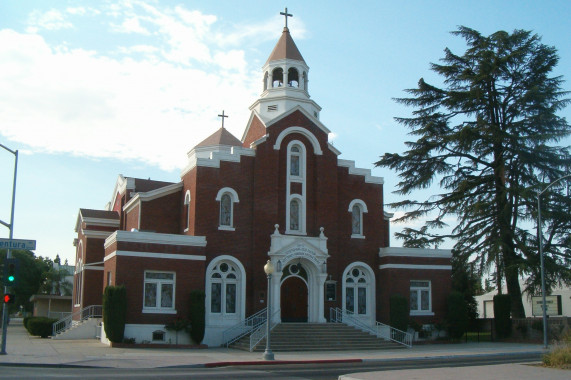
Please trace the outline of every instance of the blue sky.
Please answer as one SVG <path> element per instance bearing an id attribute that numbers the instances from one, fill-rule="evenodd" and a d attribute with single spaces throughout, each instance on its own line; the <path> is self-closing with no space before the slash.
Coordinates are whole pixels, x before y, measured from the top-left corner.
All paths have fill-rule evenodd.
<path id="1" fill-rule="evenodd" d="M 372 167 L 384 152 L 403 152 L 408 132 L 392 119 L 411 112 L 391 100 L 404 95 L 403 89 L 414 87 L 420 77 L 437 84 L 439 79 L 429 70 L 429 63 L 441 59 L 445 46 L 460 54 L 464 51 L 463 41 L 449 33 L 461 24 L 488 34 L 501 30 L 527 29 L 541 35 L 543 43 L 557 47 L 561 59 L 555 73 L 571 81 L 571 48 L 568 21 L 571 11 L 571 1 L 348 1 L 135 1 L 46 1 L 0 0 L 0 143 L 20 152 L 15 213 L 14 238 L 38 240 L 36 254 L 54 258 L 56 253 L 74 263 L 74 228 L 79 208 L 102 209 L 110 199 L 118 175 L 177 182 L 188 150 L 221 126 L 217 116 L 223 109 L 229 116 L 224 125 L 240 139 L 249 115 L 248 108 L 263 90 L 261 68 L 281 34 L 284 18 L 278 14 L 286 7 L 295 16 L 289 20 L 290 31 L 309 67 L 309 94 L 322 107 L 321 120 L 332 132 L 331 141 L 342 152 L 341 158 L 355 160 L 358 167 L 368 168 L 385 179 L 385 202 L 400 200 L 393 192 L 397 179 L 392 172 Z M 0 220 L 9 221 L 14 156 L 0 150 Z M 8 237 L 8 228 L 0 227 L 0 237 Z M 560 114 L 571 120 L 570 108 Z M 393 246 L 401 243 L 392 238 Z"/>

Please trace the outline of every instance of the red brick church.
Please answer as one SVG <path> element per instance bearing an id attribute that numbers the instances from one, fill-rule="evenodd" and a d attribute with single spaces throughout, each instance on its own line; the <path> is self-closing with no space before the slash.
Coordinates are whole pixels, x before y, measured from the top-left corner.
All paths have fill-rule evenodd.
<path id="1" fill-rule="evenodd" d="M 353 313 L 355 317 L 369 325 L 389 322 L 389 297 L 397 293 L 410 298 L 410 315 L 422 324 L 444 317 L 446 297 L 450 290 L 450 251 L 396 248 L 389 246 L 390 214 L 384 210 L 383 178 L 373 176 L 369 169 L 356 168 L 353 161 L 339 159 L 340 152 L 328 142 L 329 129 L 320 121 L 321 108 L 309 95 L 308 80 L 309 68 L 286 27 L 263 68 L 263 92 L 250 108 L 251 115 L 240 140 L 222 127 L 191 150 L 179 181 L 170 183 L 119 176 L 111 200 L 105 210 L 80 209 L 76 227 L 78 233 L 74 295 L 74 312 L 90 305 L 101 305 L 103 289 L 109 285 L 126 285 L 128 300 L 128 311 L 125 337 L 143 341 L 163 343 L 173 337 L 163 326 L 175 319 L 188 316 L 189 291 L 202 288 L 206 294 L 206 332 L 204 343 L 213 346 L 222 344 L 222 332 L 265 307 L 267 303 L 267 279 L 263 268 L 269 258 L 275 267 L 271 290 L 272 309 L 277 311 L 277 320 L 324 323 L 328 320 L 330 308 L 336 307 Z"/>

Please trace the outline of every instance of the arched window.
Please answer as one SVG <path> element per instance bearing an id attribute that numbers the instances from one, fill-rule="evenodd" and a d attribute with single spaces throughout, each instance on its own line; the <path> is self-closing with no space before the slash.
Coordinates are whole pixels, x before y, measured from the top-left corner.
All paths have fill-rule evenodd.
<path id="1" fill-rule="evenodd" d="M 238 290 L 238 279 L 240 275 L 239 271 L 232 262 L 224 261 L 213 267 L 210 277 L 210 312 L 216 314 L 234 314 L 237 312 Z"/>
<path id="2" fill-rule="evenodd" d="M 188 231 L 190 223 L 190 203 L 191 199 L 189 190 L 188 192 L 187 190 L 185 197 L 184 204 L 184 213 L 185 227 L 185 231 Z"/>
<path id="3" fill-rule="evenodd" d="M 283 85 L 283 69 L 281 68 L 275 68 L 272 73 L 272 87 L 282 87 Z"/>
<path id="4" fill-rule="evenodd" d="M 233 231 L 235 230 L 233 222 L 234 216 L 234 204 L 239 202 L 238 194 L 231 188 L 226 187 L 220 190 L 217 195 L 216 200 L 220 202 L 219 211 L 219 230 L 229 230 Z"/>
<path id="5" fill-rule="evenodd" d="M 362 315 L 368 314 L 368 301 L 370 289 L 370 282 L 366 273 L 363 268 L 357 267 L 353 267 L 345 276 L 344 280 L 345 284 L 345 309 L 353 314 Z"/>
<path id="6" fill-rule="evenodd" d="M 245 269 L 239 260 L 229 255 L 222 255 L 214 258 L 208 265 L 206 271 L 205 278 L 206 300 L 205 298 L 206 318 L 207 326 L 232 326 L 240 321 L 245 319 L 246 301 L 246 274 Z"/>
<path id="7" fill-rule="evenodd" d="M 358 199 L 354 199 L 349 205 L 348 211 L 351 212 L 351 238 L 365 238 L 363 225 L 364 213 L 368 212 L 366 204 L 362 200 Z"/>
<path id="8" fill-rule="evenodd" d="M 297 69 L 296 69 L 292 67 L 288 69 L 288 86 L 291 87 L 299 87 L 299 75 Z"/>

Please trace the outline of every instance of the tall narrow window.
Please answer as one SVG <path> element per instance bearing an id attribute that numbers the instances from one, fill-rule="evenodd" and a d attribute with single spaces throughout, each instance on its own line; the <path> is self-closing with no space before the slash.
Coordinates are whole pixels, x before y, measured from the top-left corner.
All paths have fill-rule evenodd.
<path id="1" fill-rule="evenodd" d="M 218 229 L 221 230 L 234 231 L 234 223 L 235 203 L 239 203 L 238 195 L 234 189 L 227 187 L 220 189 L 215 199 L 219 202 L 219 225 Z"/>
<path id="2" fill-rule="evenodd" d="M 357 235 L 362 235 L 362 229 L 361 218 L 362 216 L 360 207 L 357 204 L 353 206 L 352 213 L 352 234 Z"/>
<path id="3" fill-rule="evenodd" d="M 190 223 L 190 199 L 191 201 L 190 193 L 191 192 L 187 191 L 184 202 L 184 209 L 185 227 L 185 231 L 188 231 Z"/>
<path id="4" fill-rule="evenodd" d="M 367 213 L 368 211 L 366 204 L 362 200 L 358 199 L 355 199 L 350 202 L 348 210 L 351 214 L 351 238 L 357 238 L 364 239 L 364 213 Z"/>
<path id="5" fill-rule="evenodd" d="M 306 169 L 307 162 L 306 153 L 306 149 L 302 142 L 298 140 L 293 140 L 289 142 L 287 148 L 286 175 L 286 233 L 302 234 L 306 234 L 306 179 L 307 173 Z"/>
<path id="6" fill-rule="evenodd" d="M 232 211 L 232 203 L 231 198 L 229 194 L 224 194 L 221 199 L 220 206 L 220 225 L 222 226 L 226 226 L 231 227 Z"/>
<path id="7" fill-rule="evenodd" d="M 300 156 L 301 156 L 299 147 L 294 145 L 291 149 L 290 160 L 290 175 L 292 176 L 299 177 L 300 175 Z"/>
<path id="8" fill-rule="evenodd" d="M 300 227 L 299 222 L 299 216 L 300 218 L 299 211 L 299 200 L 295 199 L 290 201 L 290 222 L 289 229 L 293 231 L 299 231 Z"/>

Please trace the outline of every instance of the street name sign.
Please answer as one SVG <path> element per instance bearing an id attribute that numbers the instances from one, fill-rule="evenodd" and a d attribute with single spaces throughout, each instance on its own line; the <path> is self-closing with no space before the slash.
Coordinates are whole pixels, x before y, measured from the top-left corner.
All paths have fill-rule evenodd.
<path id="1" fill-rule="evenodd" d="M 36 240 L 9 239 L 0 239 L 0 249 L 16 249 L 31 250 L 35 250 L 36 248 Z"/>

